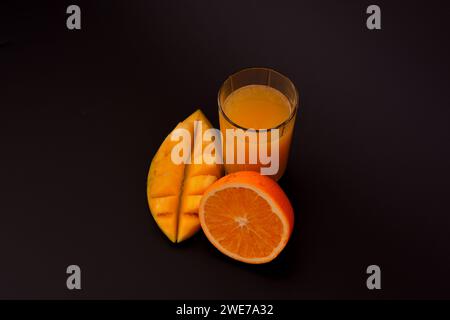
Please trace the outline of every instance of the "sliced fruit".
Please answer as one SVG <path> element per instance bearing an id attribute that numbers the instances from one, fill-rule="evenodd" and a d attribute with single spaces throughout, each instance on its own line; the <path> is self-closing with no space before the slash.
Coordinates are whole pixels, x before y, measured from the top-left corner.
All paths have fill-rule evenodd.
<path id="1" fill-rule="evenodd" d="M 194 139 L 191 144 L 192 153 L 201 143 L 203 149 L 204 144 L 201 133 L 212 127 L 208 120 L 201 111 L 197 110 L 175 128 L 163 142 L 153 159 L 149 171 L 147 185 L 147 196 L 150 209 L 153 216 L 159 227 L 172 242 L 180 242 L 192 236 L 200 227 L 198 212 L 201 197 L 208 186 L 222 176 L 222 165 L 218 164 L 209 165 L 205 163 L 199 164 L 175 164 L 171 158 L 172 149 L 180 142 L 170 140 L 175 129 L 183 128 L 187 130 Z M 202 130 L 195 130 L 194 125 L 201 122 Z M 187 157 L 192 158 L 192 154 Z"/>
<path id="2" fill-rule="evenodd" d="M 286 195 L 276 182 L 268 177 L 252 171 L 242 171 L 225 176 L 214 183 L 205 191 L 200 204 L 199 215 L 202 229 L 209 240 L 216 248 L 229 257 L 243 262 L 255 264 L 267 263 L 277 257 L 286 245 L 293 229 L 294 219 L 293 209 Z"/>

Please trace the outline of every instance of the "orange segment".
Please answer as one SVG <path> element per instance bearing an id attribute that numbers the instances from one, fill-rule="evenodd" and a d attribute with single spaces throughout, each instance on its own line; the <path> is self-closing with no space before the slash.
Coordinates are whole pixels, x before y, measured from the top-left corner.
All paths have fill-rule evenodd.
<path id="1" fill-rule="evenodd" d="M 228 256 L 237 260 L 249 263 L 265 263 L 271 261 L 280 253 L 287 243 L 292 231 L 294 218 L 293 210 L 287 197 L 275 181 L 256 172 L 237 172 L 220 179 L 209 187 L 205 193 L 200 204 L 199 214 L 201 225 L 207 237 L 215 247 Z"/>

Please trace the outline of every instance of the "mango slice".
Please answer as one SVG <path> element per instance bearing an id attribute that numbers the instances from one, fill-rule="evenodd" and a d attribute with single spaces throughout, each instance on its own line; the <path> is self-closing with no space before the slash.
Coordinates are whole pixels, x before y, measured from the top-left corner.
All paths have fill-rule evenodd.
<path id="1" fill-rule="evenodd" d="M 223 175 L 223 166 L 219 164 L 194 164 L 194 151 L 201 143 L 202 151 L 209 142 L 204 142 L 200 134 L 213 127 L 201 111 L 197 110 L 177 126 L 166 138 L 155 155 L 150 166 L 147 183 L 147 196 L 150 210 L 159 227 L 172 242 L 180 242 L 192 237 L 200 228 L 198 214 L 200 201 L 205 190 L 219 178 Z M 191 135 L 191 154 L 187 155 L 192 163 L 175 164 L 171 158 L 172 149 L 180 142 L 171 140 L 172 133 L 179 128 L 185 128 Z M 201 121 L 202 130 L 195 130 L 194 126 L 197 121 Z"/>

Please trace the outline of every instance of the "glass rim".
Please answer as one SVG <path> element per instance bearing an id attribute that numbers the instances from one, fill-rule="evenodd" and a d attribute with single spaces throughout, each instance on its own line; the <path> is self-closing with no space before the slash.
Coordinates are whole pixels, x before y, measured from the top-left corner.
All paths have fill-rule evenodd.
<path id="1" fill-rule="evenodd" d="M 287 77 L 281 73 L 275 70 L 270 68 L 260 67 L 248 67 L 240 70 L 228 76 L 224 81 L 220 87 L 217 98 L 218 101 L 219 111 L 224 117 L 227 122 L 236 127 L 243 130 L 255 131 L 256 132 L 263 131 L 267 131 L 275 129 L 279 129 L 287 125 L 293 119 L 297 112 L 299 101 L 299 94 L 297 89 L 291 80 Z M 246 128 L 238 124 L 230 119 L 225 112 L 222 107 L 220 99 L 220 95 L 223 89 L 226 82 L 232 77 L 237 75 L 243 71 L 260 70 L 272 72 L 276 74 L 286 80 L 292 88 L 294 92 L 294 104 L 288 118 L 279 124 L 271 128 L 260 129 Z M 281 93 L 286 96 L 282 91 Z"/>

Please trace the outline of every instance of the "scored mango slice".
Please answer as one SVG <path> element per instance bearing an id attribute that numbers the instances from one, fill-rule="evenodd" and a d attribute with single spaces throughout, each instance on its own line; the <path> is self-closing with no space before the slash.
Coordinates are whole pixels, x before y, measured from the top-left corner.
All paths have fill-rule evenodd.
<path id="1" fill-rule="evenodd" d="M 215 164 L 199 163 L 195 161 L 194 151 L 201 143 L 201 151 L 209 142 L 204 142 L 201 135 L 206 130 L 212 128 L 210 123 L 201 110 L 197 110 L 182 122 L 166 137 L 153 159 L 150 166 L 147 183 L 147 196 L 150 210 L 159 227 L 172 242 L 180 242 L 187 239 L 196 233 L 200 228 L 200 223 L 198 215 L 200 201 L 205 190 L 213 183 L 223 175 L 223 165 Z M 171 137 L 175 130 L 181 128 L 185 129 L 190 133 L 191 141 L 191 152 L 188 163 L 177 164 L 171 159 L 172 150 L 180 141 L 172 141 Z M 202 130 L 196 130 L 195 125 L 202 124 Z"/>

